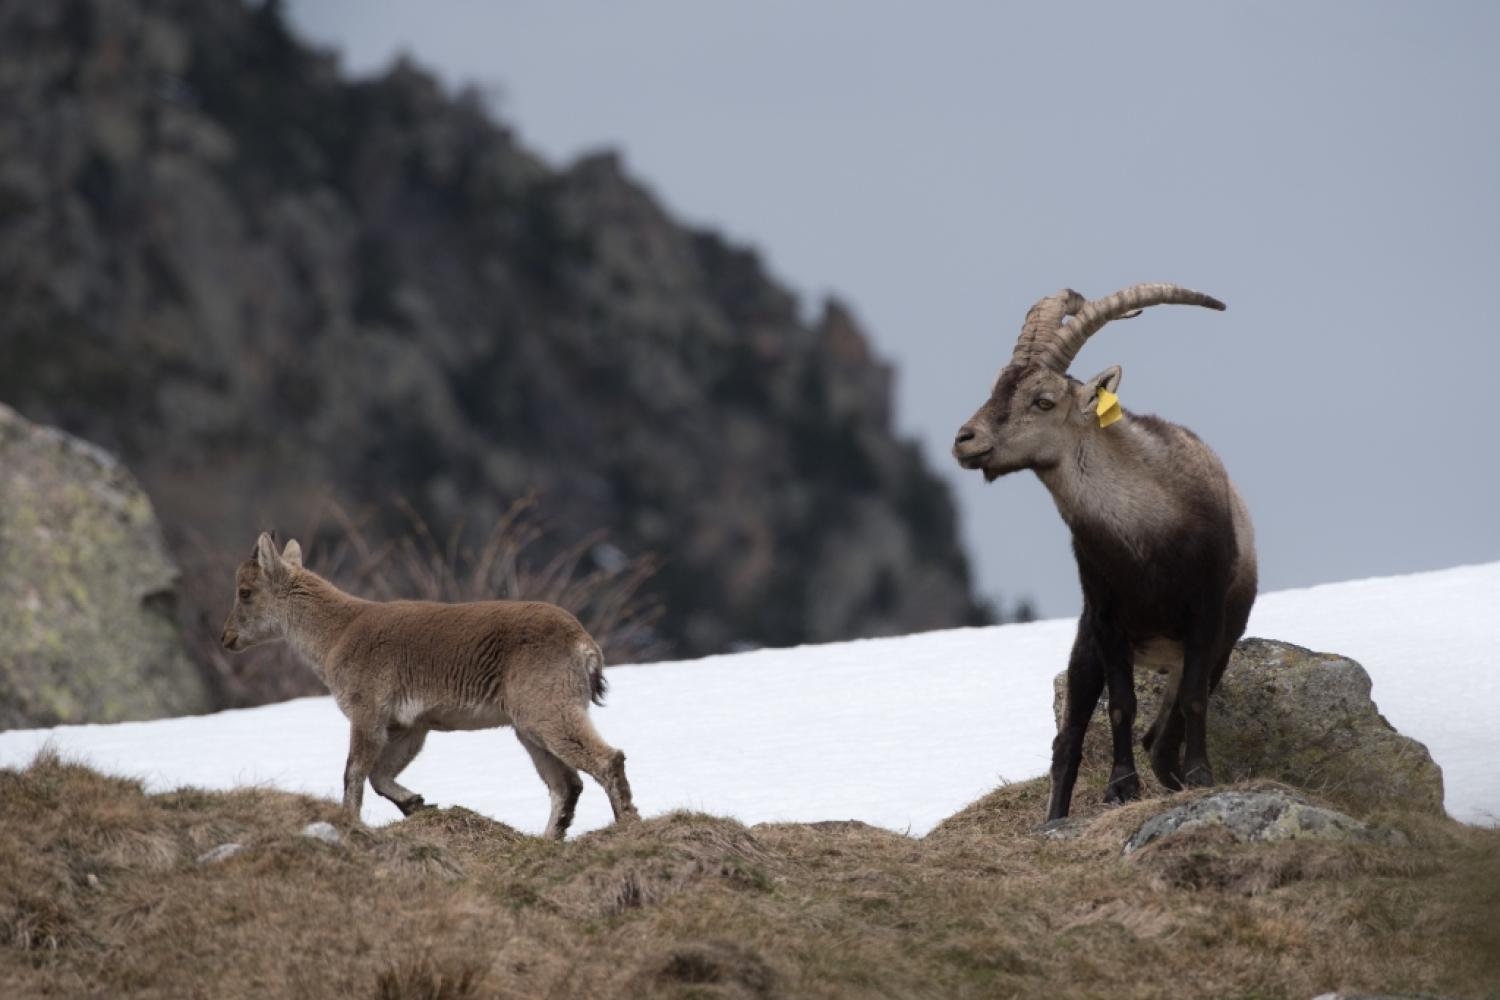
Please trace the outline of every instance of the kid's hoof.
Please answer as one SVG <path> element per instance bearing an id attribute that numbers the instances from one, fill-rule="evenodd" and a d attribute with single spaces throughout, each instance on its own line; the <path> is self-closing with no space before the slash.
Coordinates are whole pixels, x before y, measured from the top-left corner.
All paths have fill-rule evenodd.
<path id="1" fill-rule="evenodd" d="M 405 801 L 397 804 L 399 808 L 405 816 L 409 816 L 421 810 L 434 808 L 426 803 L 421 795 L 417 795 Z"/>
<path id="2" fill-rule="evenodd" d="M 1107 804 L 1120 804 L 1137 800 L 1141 797 L 1142 787 L 1138 774 L 1133 770 L 1119 777 L 1112 777 L 1106 789 L 1103 801 Z"/>

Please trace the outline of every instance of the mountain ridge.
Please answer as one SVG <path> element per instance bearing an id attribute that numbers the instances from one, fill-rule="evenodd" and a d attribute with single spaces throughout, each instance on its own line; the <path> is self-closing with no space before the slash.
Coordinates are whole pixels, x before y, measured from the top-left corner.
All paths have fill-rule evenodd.
<path id="1" fill-rule="evenodd" d="M 408 59 L 373 77 L 348 80 L 333 54 L 297 40 L 275 3 L 251 7 L 232 0 L 71 0 L 55 5 L 1 3 L 7 132 L 0 139 L 0 294 L 10 320 L 0 343 L 0 401 L 117 452 L 151 492 L 179 559 L 198 543 L 238 551 L 267 523 L 300 526 L 323 499 L 372 514 L 377 538 L 407 530 L 389 504 L 404 497 L 440 538 L 482 530 L 521 495 L 538 494 L 561 549 L 598 530 L 624 553 L 660 555 L 661 634 L 679 656 L 984 622 L 991 614 L 973 594 L 949 491 L 891 422 L 891 373 L 846 305 L 829 300 L 812 322 L 751 250 L 681 224 L 607 151 L 555 170 L 522 146 L 473 91 L 452 94 Z M 200 615 L 221 614 L 219 595 L 187 595 Z"/>

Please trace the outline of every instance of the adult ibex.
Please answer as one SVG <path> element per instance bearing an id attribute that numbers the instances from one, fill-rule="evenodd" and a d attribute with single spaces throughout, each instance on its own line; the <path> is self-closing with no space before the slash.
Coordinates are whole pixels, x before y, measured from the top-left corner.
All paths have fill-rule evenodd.
<path id="1" fill-rule="evenodd" d="M 278 554 L 269 534 L 260 535 L 252 558 L 238 568 L 236 601 L 223 631 L 223 647 L 235 652 L 264 641 L 285 637 L 328 687 L 350 724 L 350 745 L 343 787 L 343 806 L 352 820 L 358 821 L 367 776 L 375 791 L 409 814 L 426 805 L 421 797 L 395 780 L 420 751 L 428 732 L 513 726 L 552 797 L 546 836 L 561 840 L 571 822 L 582 785 L 577 771 L 589 773 L 606 790 L 617 822 L 637 819 L 621 752 L 604 743 L 586 713 L 590 700 L 601 704 L 605 687 L 601 650 L 576 618 L 561 608 L 546 603 L 495 601 L 455 604 L 408 601 L 374 602 L 353 597 L 303 566 L 300 546 L 293 540 Z"/>
<path id="2" fill-rule="evenodd" d="M 1104 799 L 1116 803 L 1140 796 L 1131 740 L 1135 714 L 1134 665 L 1138 661 L 1172 673 L 1160 711 L 1143 740 L 1155 775 L 1167 788 L 1213 784 L 1205 740 L 1207 703 L 1248 620 L 1258 584 L 1253 534 L 1247 509 L 1213 451 L 1189 430 L 1164 420 L 1121 410 L 1115 396 L 1122 370 L 1114 365 L 1082 384 L 1066 372 L 1086 340 L 1107 323 L 1159 304 L 1190 304 L 1223 311 L 1224 304 L 1207 295 L 1170 284 L 1140 284 L 1091 302 L 1069 289 L 1038 301 L 1028 313 L 1010 362 L 1000 373 L 989 399 L 958 432 L 952 452 L 965 468 L 981 470 L 988 481 L 1025 468 L 1034 471 L 1050 492 L 1073 538 L 1084 603 L 1068 667 L 1065 719 L 1053 745 L 1048 821 L 1067 816 L 1081 755 L 1085 729 L 1107 682 L 1114 762 Z"/>

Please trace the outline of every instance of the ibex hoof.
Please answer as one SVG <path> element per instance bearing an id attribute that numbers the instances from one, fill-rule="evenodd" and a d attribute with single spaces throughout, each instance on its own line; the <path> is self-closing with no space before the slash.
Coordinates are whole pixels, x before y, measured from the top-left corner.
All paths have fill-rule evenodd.
<path id="1" fill-rule="evenodd" d="M 1207 762 L 1201 762 L 1196 764 L 1189 765 L 1185 768 L 1184 783 L 1187 787 L 1210 787 L 1215 784 L 1213 774 Z"/>
<path id="2" fill-rule="evenodd" d="M 1137 772 L 1132 769 L 1126 773 L 1117 777 L 1112 777 L 1106 789 L 1103 801 L 1107 804 L 1121 804 L 1139 799 L 1142 791 L 1141 783 Z"/>
<path id="3" fill-rule="evenodd" d="M 396 804 L 405 816 L 409 816 L 419 811 L 426 809 L 434 808 L 426 803 L 421 795 L 417 795 Z"/>
<path id="4" fill-rule="evenodd" d="M 1151 759 L 1151 769 L 1158 782 L 1168 790 L 1177 791 L 1182 789 L 1183 785 L 1176 761 L 1165 755 L 1153 753 Z"/>

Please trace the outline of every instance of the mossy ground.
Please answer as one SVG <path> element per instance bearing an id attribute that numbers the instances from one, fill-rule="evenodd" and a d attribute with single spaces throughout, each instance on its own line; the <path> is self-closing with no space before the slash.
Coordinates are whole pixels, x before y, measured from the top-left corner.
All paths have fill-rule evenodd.
<path id="1" fill-rule="evenodd" d="M 1433 993 L 1458 997 L 1500 996 L 1500 833 L 1412 813 L 1362 817 L 1403 830 L 1407 847 L 1299 842 L 1246 847 L 1207 837 L 1164 842 L 1123 858 L 1120 843 L 1161 801 L 1106 811 L 1088 801 L 1100 776 L 1084 776 L 1077 803 L 1092 820 L 1066 841 L 1036 836 L 1046 788 L 1039 780 L 999 788 L 919 840 L 856 823 L 744 825 L 709 815 L 677 813 L 553 845 L 459 808 L 428 812 L 384 828 L 348 830 L 330 802 L 259 789 L 145 795 L 139 786 L 45 756 L 23 771 L 0 770 L 0 978 L 7 996 L 545 997 L 662 995 L 687 997 L 1312 996 L 1331 990 Z M 344 838 L 334 846 L 299 835 L 315 819 L 340 824 Z M 201 853 L 231 840 L 247 848 L 226 862 L 199 864 Z"/>

